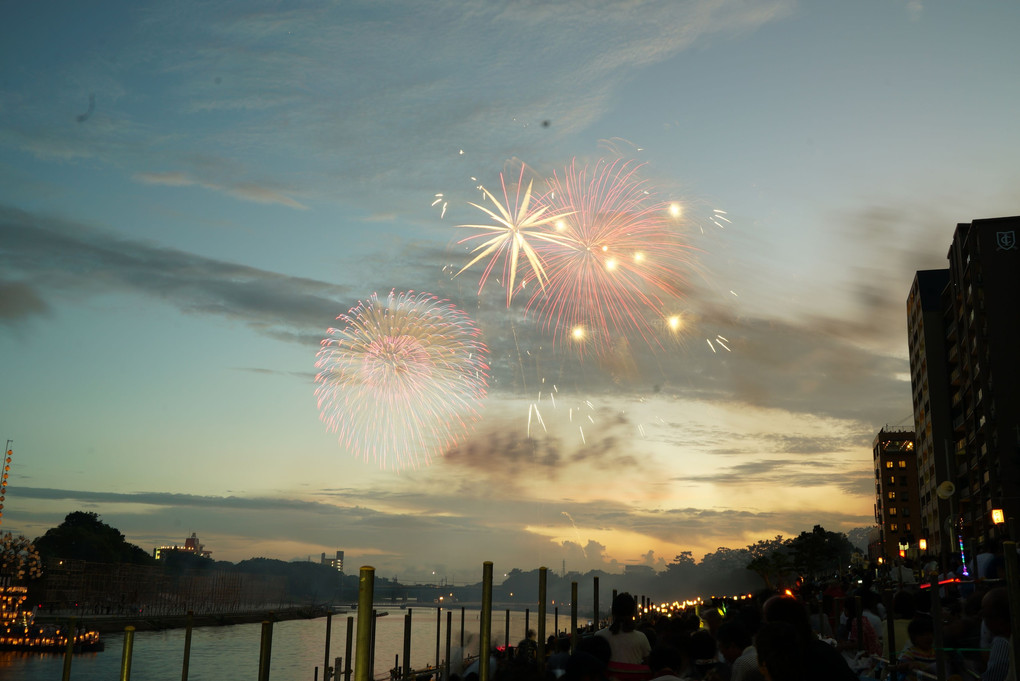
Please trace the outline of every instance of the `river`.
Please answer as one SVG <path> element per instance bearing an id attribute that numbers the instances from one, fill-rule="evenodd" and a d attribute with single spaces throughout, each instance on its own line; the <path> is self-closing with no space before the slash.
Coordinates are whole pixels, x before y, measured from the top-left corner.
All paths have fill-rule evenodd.
<path id="1" fill-rule="evenodd" d="M 220 627 L 193 628 L 188 681 L 221 681 L 225 679 L 257 679 L 261 638 L 261 624 L 242 624 Z M 278 681 L 312 681 L 317 666 L 320 681 L 324 659 L 326 622 L 324 618 L 276 622 L 273 627 L 270 679 Z M 138 681 L 180 681 L 182 674 L 185 629 L 151 632 L 135 632 L 130 677 Z M 58 681 L 62 678 L 63 654 L 0 652 L 0 678 L 4 681 Z M 120 678 L 124 636 L 120 634 L 103 635 L 105 651 L 73 656 L 70 677 L 71 681 L 107 681 Z M 380 608 L 389 615 L 377 618 L 375 669 L 377 677 L 393 667 L 397 655 L 402 655 L 405 610 Z M 434 608 L 412 608 L 411 665 L 415 668 L 436 664 L 437 614 Z M 456 661 L 461 635 L 460 608 L 441 613 L 440 656 L 445 659 L 447 612 L 452 612 L 451 642 L 452 656 Z M 347 613 L 332 616 L 330 662 L 346 653 Z M 464 615 L 465 646 L 468 655 L 476 655 L 480 624 L 479 610 L 465 610 Z M 491 632 L 493 642 L 501 646 L 506 638 L 506 611 L 493 611 Z M 525 636 L 525 612 L 512 611 L 510 621 L 510 644 L 515 645 Z M 569 617 L 561 614 L 557 621 L 561 630 L 570 629 Z M 546 627 L 547 636 L 554 632 L 554 615 L 549 613 Z M 537 630 L 537 614 L 530 612 L 530 626 Z M 353 646 L 356 650 L 357 621 L 354 615 Z"/>

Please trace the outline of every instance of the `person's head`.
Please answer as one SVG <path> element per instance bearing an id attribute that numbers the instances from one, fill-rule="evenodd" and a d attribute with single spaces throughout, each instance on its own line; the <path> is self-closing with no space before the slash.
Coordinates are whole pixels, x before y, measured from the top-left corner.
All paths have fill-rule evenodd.
<path id="1" fill-rule="evenodd" d="M 647 663 L 652 672 L 655 677 L 667 675 L 679 676 L 684 670 L 684 661 L 683 656 L 680 650 L 672 646 L 662 645 L 657 645 L 650 651 Z"/>
<path id="2" fill-rule="evenodd" d="M 930 617 L 924 616 L 914 618 L 908 625 L 907 632 L 913 647 L 923 650 L 931 650 L 934 642 L 934 630 L 933 623 Z"/>
<path id="3" fill-rule="evenodd" d="M 982 599 L 981 606 L 982 618 L 989 631 L 995 636 L 1009 636 L 1011 630 L 1008 595 L 1006 587 L 999 587 L 989 591 Z"/>
<path id="4" fill-rule="evenodd" d="M 744 625 L 734 620 L 729 620 L 721 624 L 716 635 L 719 652 L 723 655 L 727 662 L 731 663 L 739 657 L 747 647 L 751 645 L 752 639 Z"/>
<path id="5" fill-rule="evenodd" d="M 618 633 L 621 629 L 624 631 L 630 631 L 634 629 L 634 620 L 637 610 L 637 605 L 633 596 L 626 591 L 617 595 L 612 604 L 612 624 L 611 629 L 614 633 Z"/>
<path id="6" fill-rule="evenodd" d="M 766 616 L 767 621 L 759 630 L 755 638 L 759 669 L 767 681 L 802 681 L 806 678 L 803 664 L 804 654 L 793 626 L 787 622 L 774 620 L 770 621 Z"/>
<path id="7" fill-rule="evenodd" d="M 722 622 L 723 618 L 717 607 L 710 607 L 703 610 L 700 615 L 702 621 L 705 627 L 714 635 L 717 631 Z"/>
<path id="8" fill-rule="evenodd" d="M 783 622 L 791 626 L 801 641 L 809 640 L 813 635 L 807 613 L 802 603 L 792 596 L 778 595 L 768 599 L 763 606 L 763 619 L 766 623 Z"/>

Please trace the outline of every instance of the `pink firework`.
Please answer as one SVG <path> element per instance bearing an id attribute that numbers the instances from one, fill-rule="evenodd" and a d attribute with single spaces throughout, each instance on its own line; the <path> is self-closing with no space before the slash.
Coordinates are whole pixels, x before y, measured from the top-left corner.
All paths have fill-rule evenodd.
<path id="1" fill-rule="evenodd" d="M 427 293 L 396 293 L 392 292 L 381 302 L 375 294 L 337 318 L 344 325 L 329 329 L 316 358 L 316 395 L 322 421 L 339 436 L 340 444 L 365 459 L 375 461 L 386 470 L 424 465 L 459 441 L 477 418 L 488 387 L 488 352 L 473 321 L 453 304 Z"/>
<path id="2" fill-rule="evenodd" d="M 606 355 L 626 337 L 639 336 L 651 347 L 661 347 L 658 328 L 668 308 L 682 297 L 693 249 L 680 238 L 677 206 L 656 198 L 647 184 L 638 177 L 639 164 L 600 161 L 593 167 L 577 167 L 572 163 L 562 175 L 557 174 L 547 182 L 549 191 L 539 200 L 553 214 L 566 214 L 552 227 L 561 239 L 535 242 L 548 278 L 543 289 L 533 291 L 527 307 L 547 330 L 552 330 L 556 344 L 574 344 L 582 354 Z"/>

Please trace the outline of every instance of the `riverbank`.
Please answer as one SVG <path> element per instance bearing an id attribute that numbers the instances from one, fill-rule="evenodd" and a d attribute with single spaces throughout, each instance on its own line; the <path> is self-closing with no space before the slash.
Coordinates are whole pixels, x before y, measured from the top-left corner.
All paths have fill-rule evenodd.
<path id="1" fill-rule="evenodd" d="M 187 615 L 138 615 L 121 616 L 76 616 L 76 625 L 85 629 L 97 631 L 101 634 L 123 632 L 126 626 L 134 626 L 136 631 L 154 631 L 183 628 L 187 626 Z M 193 614 L 192 627 L 207 627 L 254 623 L 265 621 L 285 621 L 325 617 L 328 611 L 324 606 L 306 606 L 242 613 Z M 68 623 L 71 615 L 37 615 L 35 622 L 39 625 L 52 625 L 63 626 Z"/>

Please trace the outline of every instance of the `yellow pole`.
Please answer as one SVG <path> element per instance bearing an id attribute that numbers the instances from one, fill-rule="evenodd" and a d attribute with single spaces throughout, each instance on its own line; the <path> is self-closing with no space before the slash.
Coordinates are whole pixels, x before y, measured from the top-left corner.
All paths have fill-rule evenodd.
<path id="1" fill-rule="evenodd" d="M 125 627 L 121 667 L 120 681 L 129 681 L 133 646 L 133 639 L 135 631 L 135 627 L 129 625 Z"/>
<path id="2" fill-rule="evenodd" d="M 355 666 L 355 681 L 371 681 L 371 654 L 373 615 L 374 585 L 374 567 L 364 566 L 360 568 L 357 630 L 357 640 Z"/>
<path id="3" fill-rule="evenodd" d="M 74 637 L 76 630 L 76 618 L 72 617 L 69 624 L 69 629 L 70 633 L 67 637 L 67 641 L 63 665 L 62 681 L 69 681 L 73 653 Z"/>

